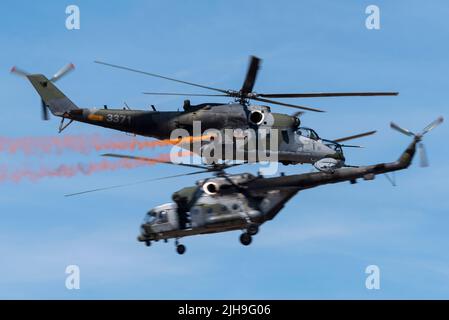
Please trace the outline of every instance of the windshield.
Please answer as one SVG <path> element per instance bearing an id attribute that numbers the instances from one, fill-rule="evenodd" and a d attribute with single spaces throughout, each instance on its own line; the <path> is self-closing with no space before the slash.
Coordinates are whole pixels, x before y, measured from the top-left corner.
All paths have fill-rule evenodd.
<path id="1" fill-rule="evenodd" d="M 154 210 L 150 210 L 146 215 L 144 219 L 144 223 L 149 224 L 153 223 L 156 219 L 156 212 Z"/>
<path id="2" fill-rule="evenodd" d="M 156 222 L 156 221 L 159 223 L 164 223 L 168 222 L 168 214 L 167 210 L 163 210 L 151 209 L 147 214 L 144 219 L 144 223 L 148 224 L 152 224 Z"/>
<path id="3" fill-rule="evenodd" d="M 328 147 L 334 150 L 335 152 L 342 153 L 342 150 L 341 145 L 333 141 L 322 139 L 323 143 Z"/>
<path id="4" fill-rule="evenodd" d="M 319 140 L 319 136 L 318 135 L 313 129 L 302 127 L 300 127 L 296 132 L 297 134 L 310 139 L 315 140 Z"/>

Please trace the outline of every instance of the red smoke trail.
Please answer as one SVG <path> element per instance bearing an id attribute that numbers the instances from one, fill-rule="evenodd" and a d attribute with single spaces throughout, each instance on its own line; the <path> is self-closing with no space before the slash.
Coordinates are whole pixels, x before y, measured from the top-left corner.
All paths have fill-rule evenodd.
<path id="1" fill-rule="evenodd" d="M 67 178 L 82 174 L 83 175 L 89 175 L 103 171 L 112 171 L 120 169 L 129 169 L 157 164 L 157 162 L 139 161 L 137 160 L 121 159 L 116 161 L 103 160 L 98 162 L 86 163 L 81 163 L 70 165 L 63 164 L 55 168 L 42 167 L 38 169 L 24 168 L 19 169 L 9 172 L 4 166 L 0 168 L 0 182 L 4 182 L 8 181 L 19 182 L 25 179 L 36 181 L 48 177 L 63 177 Z M 161 161 L 170 161 L 170 154 L 163 154 L 154 158 Z M 191 155 L 191 152 L 180 153 L 180 156 L 184 156 Z"/>
<path id="2" fill-rule="evenodd" d="M 42 153 L 46 154 L 49 153 L 60 153 L 67 149 L 81 153 L 87 153 L 93 150 L 93 145 L 98 144 L 100 140 L 100 135 L 77 135 L 75 136 L 45 137 L 24 137 L 16 138 L 0 137 L 0 152 L 14 154 L 21 152 L 27 155 Z"/>
<path id="3" fill-rule="evenodd" d="M 52 137 L 26 137 L 16 138 L 0 137 L 0 153 L 5 153 L 14 154 L 21 152 L 26 155 L 61 153 L 68 150 L 85 154 L 95 151 L 110 150 L 124 150 L 131 151 L 162 146 L 174 145 L 181 142 L 184 143 L 202 140 L 210 136 L 189 137 L 181 139 L 151 140 L 140 140 L 136 138 L 125 140 L 121 137 L 102 137 L 96 133 L 91 135 L 71 135 Z"/>

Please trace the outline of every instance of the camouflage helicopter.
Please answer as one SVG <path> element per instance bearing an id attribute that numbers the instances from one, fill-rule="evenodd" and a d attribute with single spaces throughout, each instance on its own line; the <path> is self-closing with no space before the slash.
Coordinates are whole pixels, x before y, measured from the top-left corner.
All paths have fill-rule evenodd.
<path id="1" fill-rule="evenodd" d="M 371 131 L 349 136 L 331 140 L 327 139 L 322 139 L 313 128 L 303 127 L 299 127 L 294 130 L 291 128 L 271 129 L 264 134 L 252 139 L 258 140 L 250 146 L 249 140 L 251 135 L 247 135 L 242 143 L 237 143 L 240 137 L 236 139 L 227 139 L 222 137 L 218 144 L 214 141 L 203 143 L 200 152 L 193 152 L 204 158 L 206 163 L 216 163 L 220 160 L 235 160 L 247 162 L 272 161 L 280 162 L 285 165 L 294 164 L 301 164 L 308 163 L 313 165 L 318 170 L 324 172 L 332 172 L 337 169 L 343 167 L 350 167 L 345 162 L 345 157 L 343 152 L 343 148 L 363 148 L 359 145 L 353 145 L 343 144 L 343 142 L 375 134 L 377 131 Z M 275 134 L 277 142 L 274 146 L 270 144 L 271 134 Z M 271 157 L 259 156 L 265 152 Z M 219 154 L 213 152 L 217 150 L 221 150 Z M 183 148 L 183 143 L 178 144 Z M 226 152 L 232 149 L 232 152 Z"/>
<path id="2" fill-rule="evenodd" d="M 339 168 L 332 173 L 318 172 L 275 177 L 255 176 L 249 173 L 230 175 L 222 171 L 233 165 L 218 166 L 208 168 L 186 164 L 181 164 L 189 167 L 202 168 L 202 171 L 190 173 L 188 175 L 213 171 L 216 176 L 197 181 L 195 186 L 183 188 L 172 195 L 173 203 L 163 204 L 152 209 L 146 214 L 138 240 L 150 246 L 152 241 L 175 239 L 176 250 L 180 254 L 184 254 L 186 247 L 178 242 L 180 238 L 194 235 L 215 233 L 238 230 L 244 230 L 240 237 L 240 242 L 247 247 L 252 241 L 252 237 L 258 233 L 260 225 L 274 218 L 289 200 L 299 192 L 303 190 L 327 184 L 349 181 L 353 185 L 358 179 L 373 180 L 378 175 L 405 169 L 410 165 L 415 153 L 417 143 L 422 166 L 428 166 L 424 147 L 421 141 L 425 134 L 443 122 L 444 118 L 440 117 L 424 128 L 421 133 L 416 134 L 391 122 L 391 128 L 409 136 L 413 136 L 413 141 L 402 154 L 397 161 L 372 165 L 350 168 Z M 106 156 L 128 158 L 143 161 L 158 161 L 153 159 L 112 154 Z"/>
<path id="3" fill-rule="evenodd" d="M 194 135 L 194 122 L 200 122 L 202 130 L 215 129 L 221 130 L 228 129 L 257 129 L 263 127 L 268 127 L 280 130 L 283 141 L 279 145 L 278 161 L 285 164 L 312 163 L 320 170 L 333 170 L 344 165 L 344 157 L 338 140 L 330 141 L 321 140 L 316 133 L 305 128 L 300 128 L 300 116 L 302 112 L 297 112 L 291 115 L 271 112 L 271 107 L 264 105 L 252 105 L 251 100 L 309 111 L 322 112 L 322 110 L 300 105 L 296 105 L 273 100 L 279 98 L 303 98 L 326 97 L 363 96 L 386 96 L 397 95 L 397 92 L 378 92 L 280 93 L 270 94 L 253 92 L 254 87 L 261 60 L 252 55 L 244 82 L 240 90 L 226 90 L 167 77 L 160 75 L 126 67 L 98 61 L 96 63 L 111 67 L 177 82 L 217 92 L 217 94 L 195 94 L 146 92 L 146 94 L 161 95 L 184 95 L 235 98 L 234 102 L 226 104 L 220 103 L 204 103 L 192 106 L 189 100 L 184 101 L 183 111 L 157 111 L 153 105 L 151 111 L 141 110 L 132 110 L 127 106 L 120 109 L 112 109 L 105 106 L 101 108 L 80 108 L 53 84 L 74 69 L 74 65 L 70 64 L 64 67 L 49 79 L 41 74 L 31 74 L 15 67 L 10 72 L 27 78 L 41 97 L 42 116 L 45 121 L 49 119 L 48 108 L 53 115 L 61 118 L 59 133 L 74 121 L 82 122 L 138 135 L 160 139 L 170 139 L 173 131 L 177 129 L 185 129 L 190 135 Z M 302 135 L 302 133 L 311 134 L 308 136 Z M 206 149 L 208 143 L 204 141 Z"/>

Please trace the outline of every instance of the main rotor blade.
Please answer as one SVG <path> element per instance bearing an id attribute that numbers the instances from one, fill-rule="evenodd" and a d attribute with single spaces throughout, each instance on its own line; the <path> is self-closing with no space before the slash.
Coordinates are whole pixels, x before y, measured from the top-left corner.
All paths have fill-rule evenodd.
<path id="1" fill-rule="evenodd" d="M 412 132 L 399 126 L 393 122 L 391 122 L 390 125 L 391 128 L 400 132 L 408 136 L 414 136 L 416 135 Z"/>
<path id="2" fill-rule="evenodd" d="M 204 96 L 225 97 L 229 97 L 229 95 L 227 94 L 205 94 L 187 93 L 177 93 L 153 92 L 143 92 L 143 94 L 150 95 L 162 95 L 181 96 Z"/>
<path id="3" fill-rule="evenodd" d="M 59 71 L 54 74 L 54 76 L 49 80 L 55 82 L 57 81 L 75 69 L 75 67 L 73 63 L 69 63 L 69 64 L 60 69 Z"/>
<path id="4" fill-rule="evenodd" d="M 334 92 L 330 93 L 322 92 L 317 93 L 286 93 L 266 94 L 262 94 L 258 93 L 257 95 L 261 97 L 274 98 L 302 98 L 323 97 L 334 97 L 357 96 L 397 96 L 399 92 Z"/>
<path id="5" fill-rule="evenodd" d="M 339 146 L 343 147 L 358 148 L 364 148 L 364 146 L 356 145 L 350 145 L 342 144 Z"/>
<path id="6" fill-rule="evenodd" d="M 325 111 L 318 109 L 313 108 L 304 106 L 289 104 L 285 103 L 271 100 L 267 99 L 257 98 L 253 98 L 253 97 L 250 99 L 254 100 L 268 103 L 273 104 L 289 107 L 300 109 L 317 112 L 325 112 Z"/>
<path id="7" fill-rule="evenodd" d="M 100 61 L 94 61 L 95 63 L 100 64 L 111 67 L 124 70 L 142 74 L 150 76 L 164 79 L 172 81 L 189 85 L 206 89 L 221 92 L 227 94 L 228 92 L 227 90 L 211 87 L 194 83 L 176 79 L 156 74 L 131 68 L 123 66 L 108 63 Z"/>
<path id="8" fill-rule="evenodd" d="M 187 167 L 196 168 L 207 170 L 208 170 L 208 168 L 204 166 L 191 164 L 181 163 L 176 163 L 169 161 L 165 161 L 157 159 L 145 157 L 134 156 L 115 154 L 104 154 L 101 156 L 108 157 L 123 158 L 128 159 L 142 161 L 160 163 L 169 164 Z"/>
<path id="9" fill-rule="evenodd" d="M 67 197 L 79 195 L 89 193 L 100 191 L 107 190 L 124 187 L 135 185 L 151 181 L 154 179 L 147 179 L 149 180 L 145 180 L 131 183 L 126 184 L 116 185 L 105 187 L 97 188 L 83 191 L 69 194 L 66 194 L 63 196 Z"/>
<path id="10" fill-rule="evenodd" d="M 182 174 L 172 175 L 170 176 L 162 177 L 154 179 L 155 180 L 162 180 L 174 178 L 178 177 L 194 175 L 199 174 L 205 173 L 209 173 L 211 171 L 209 170 L 201 170 L 203 171 L 198 171 Z"/>
<path id="11" fill-rule="evenodd" d="M 430 131 L 439 125 L 444 121 L 444 119 L 443 117 L 439 117 L 423 129 L 421 135 L 423 135 L 428 132 Z"/>
<path id="12" fill-rule="evenodd" d="M 241 89 L 241 93 L 244 94 L 251 93 L 253 89 L 257 75 L 258 72 L 261 59 L 258 58 L 254 56 L 250 56 L 250 63 L 247 72 L 246 76 Z"/>
<path id="13" fill-rule="evenodd" d="M 116 185 L 105 187 L 97 188 L 79 192 L 63 195 L 66 197 L 74 196 L 89 193 L 119 188 L 131 186 L 145 183 L 155 181 L 184 176 L 205 173 L 210 172 L 207 170 L 203 170 L 185 174 L 181 174 L 163 177 L 150 179 L 140 180 L 142 181 L 133 182 L 125 184 Z"/>
<path id="14" fill-rule="evenodd" d="M 376 133 L 377 131 L 375 130 L 373 131 L 371 131 L 354 135 L 337 139 L 333 140 L 333 141 L 337 142 L 341 142 L 350 140 L 362 137 L 371 135 Z"/>
<path id="15" fill-rule="evenodd" d="M 302 111 L 299 111 L 295 112 L 292 114 L 290 115 L 293 117 L 300 117 L 305 113 Z"/>
<path id="16" fill-rule="evenodd" d="M 226 163 L 221 166 L 221 169 L 224 169 L 222 170 L 238 166 L 245 164 L 247 164 L 247 162 L 245 162 L 241 163 L 227 164 Z"/>

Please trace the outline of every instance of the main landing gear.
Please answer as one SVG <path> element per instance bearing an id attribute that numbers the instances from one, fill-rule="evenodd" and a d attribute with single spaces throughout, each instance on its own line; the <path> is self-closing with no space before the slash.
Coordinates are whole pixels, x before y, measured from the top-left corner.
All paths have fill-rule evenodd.
<path id="1" fill-rule="evenodd" d="M 257 234 L 259 230 L 259 226 L 256 224 L 250 224 L 244 233 L 240 235 L 240 240 L 241 244 L 247 246 L 251 244 L 252 240 L 252 236 L 256 235 Z"/>
<path id="2" fill-rule="evenodd" d="M 175 242 L 176 250 L 178 254 L 183 255 L 185 252 L 186 251 L 186 247 L 182 244 L 179 243 L 178 239 L 176 239 Z"/>

